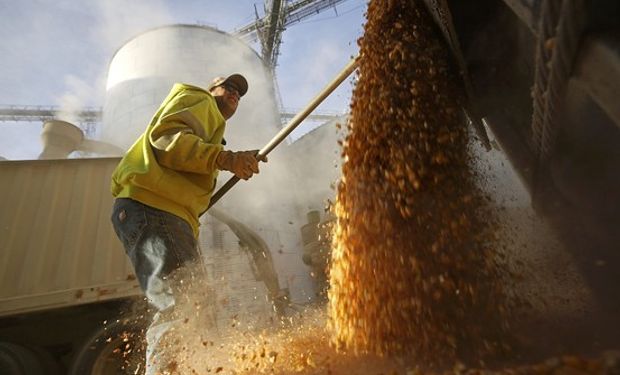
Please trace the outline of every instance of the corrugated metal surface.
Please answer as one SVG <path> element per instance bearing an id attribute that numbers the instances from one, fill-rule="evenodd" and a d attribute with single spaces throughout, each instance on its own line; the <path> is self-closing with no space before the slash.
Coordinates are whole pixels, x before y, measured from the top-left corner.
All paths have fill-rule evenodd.
<path id="1" fill-rule="evenodd" d="M 119 159 L 115 158 L 97 159 L 6 161 L 0 162 L 0 316 L 23 312 L 84 303 L 140 294 L 131 267 L 109 221 L 113 199 L 109 192 L 110 176 Z"/>

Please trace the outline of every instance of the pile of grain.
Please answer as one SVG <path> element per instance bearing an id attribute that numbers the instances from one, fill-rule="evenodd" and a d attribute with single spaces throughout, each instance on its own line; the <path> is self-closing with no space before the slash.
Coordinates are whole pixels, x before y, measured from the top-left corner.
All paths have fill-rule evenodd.
<path id="1" fill-rule="evenodd" d="M 609 351 L 592 358 L 576 355 L 565 355 L 548 359 L 539 363 L 503 368 L 492 370 L 467 367 L 461 364 L 456 364 L 448 369 L 440 371 L 424 371 L 415 363 L 403 358 L 399 360 L 368 354 L 358 355 L 337 350 L 330 343 L 331 332 L 326 329 L 324 311 L 310 311 L 300 319 L 294 319 L 288 328 L 273 329 L 259 333 L 253 333 L 241 330 L 227 339 L 216 342 L 206 341 L 192 347 L 194 355 L 186 360 L 175 359 L 169 362 L 160 373 L 164 375 L 199 374 L 223 374 L 250 375 L 261 374 L 284 375 L 288 374 L 311 375 L 375 375 L 379 374 L 402 375 L 492 375 L 581 374 L 585 375 L 618 374 L 620 370 L 620 352 Z M 133 363 L 124 367 L 117 372 L 125 374 L 144 374 L 144 363 Z M 180 350 L 185 344 L 179 344 Z"/>
<path id="2" fill-rule="evenodd" d="M 499 282 L 497 262 L 492 242 L 492 216 L 486 207 L 485 198 L 475 185 L 467 151 L 468 131 L 461 115 L 459 79 L 451 74 L 448 53 L 437 36 L 422 1 L 376 0 L 369 3 L 364 34 L 360 41 L 359 79 L 353 94 L 348 132 L 343 148 L 344 163 L 335 208 L 337 223 L 333 236 L 329 299 L 329 313 L 337 344 L 358 353 L 395 354 L 412 354 L 422 364 L 448 363 L 463 356 L 479 358 L 504 346 L 497 338 L 503 335 L 506 318 L 506 300 Z"/>

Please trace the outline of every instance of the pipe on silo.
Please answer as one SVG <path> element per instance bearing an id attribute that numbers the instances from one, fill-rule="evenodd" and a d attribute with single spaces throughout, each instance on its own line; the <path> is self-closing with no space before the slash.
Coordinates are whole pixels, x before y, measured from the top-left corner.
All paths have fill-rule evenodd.
<path id="1" fill-rule="evenodd" d="M 43 123 L 43 130 L 41 134 L 41 138 L 43 145 L 43 150 L 39 156 L 39 159 L 64 159 L 72 152 L 78 149 L 84 138 L 84 134 L 82 130 L 76 126 L 68 122 L 59 120 L 50 120 Z"/>
<path id="2" fill-rule="evenodd" d="M 79 150 L 82 151 L 94 153 L 98 155 L 105 156 L 121 156 L 125 154 L 124 150 L 112 144 L 105 142 L 94 140 L 89 139 L 85 139 L 79 146 Z"/>

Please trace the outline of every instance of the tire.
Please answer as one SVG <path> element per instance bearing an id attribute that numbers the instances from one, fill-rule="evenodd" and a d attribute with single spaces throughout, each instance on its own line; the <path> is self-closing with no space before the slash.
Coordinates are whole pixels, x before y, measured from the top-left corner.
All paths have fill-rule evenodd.
<path id="1" fill-rule="evenodd" d="M 9 342 L 0 342 L 0 374 L 5 375 L 53 375 L 60 374 L 59 365 L 49 352 L 41 348 L 35 347 L 31 347 Z"/>
<path id="2" fill-rule="evenodd" d="M 143 374 L 145 359 L 145 343 L 144 337 L 145 327 L 134 322 L 116 321 L 96 330 L 79 348 L 71 364 L 69 375 L 102 375 L 127 373 L 134 374 Z"/>

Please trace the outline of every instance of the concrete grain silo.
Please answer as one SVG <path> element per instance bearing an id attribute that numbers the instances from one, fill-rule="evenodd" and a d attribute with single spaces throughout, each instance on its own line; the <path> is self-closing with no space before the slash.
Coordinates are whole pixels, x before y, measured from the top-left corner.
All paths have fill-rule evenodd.
<path id="1" fill-rule="evenodd" d="M 102 140 L 127 149 L 144 129 L 174 83 L 181 82 L 206 88 L 213 78 L 237 72 L 243 74 L 249 82 L 249 91 L 243 99 L 237 114 L 228 123 L 226 135 L 243 145 L 246 138 L 265 140 L 271 136 L 279 124 L 277 107 L 273 92 L 273 79 L 259 56 L 250 48 L 233 36 L 209 27 L 184 25 L 172 25 L 158 28 L 145 32 L 131 39 L 116 52 L 110 63 L 106 86 L 106 99 L 103 112 Z M 241 125 L 252 125 L 252 137 L 247 137 L 247 129 Z"/>

